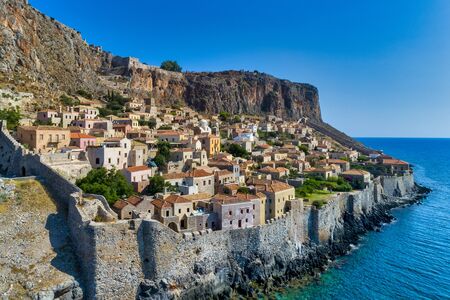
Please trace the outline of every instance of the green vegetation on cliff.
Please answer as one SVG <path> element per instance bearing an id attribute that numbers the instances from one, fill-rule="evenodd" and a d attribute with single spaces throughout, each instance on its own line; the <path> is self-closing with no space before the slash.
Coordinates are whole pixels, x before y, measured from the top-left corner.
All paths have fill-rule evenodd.
<path id="1" fill-rule="evenodd" d="M 5 109 L 1 109 L 0 112 L 0 120 L 6 120 L 7 122 L 7 129 L 11 130 L 15 130 L 19 124 L 20 120 L 22 117 L 21 113 L 19 108 L 9 108 Z"/>
<path id="2" fill-rule="evenodd" d="M 167 60 L 163 62 L 162 61 L 160 68 L 169 71 L 177 72 L 181 72 L 182 71 L 182 67 L 180 66 L 179 65 L 176 61 Z"/>

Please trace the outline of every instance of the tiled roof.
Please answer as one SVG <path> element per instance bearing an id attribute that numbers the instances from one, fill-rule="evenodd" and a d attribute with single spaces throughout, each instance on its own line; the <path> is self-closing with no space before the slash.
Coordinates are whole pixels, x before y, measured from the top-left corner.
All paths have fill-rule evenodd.
<path id="1" fill-rule="evenodd" d="M 342 175 L 364 175 L 371 174 L 367 171 L 358 169 L 352 169 L 348 170 L 342 173 Z"/>
<path id="2" fill-rule="evenodd" d="M 171 173 L 165 174 L 163 175 L 164 179 L 168 180 L 173 179 L 181 179 L 186 177 L 186 173 L 181 172 L 179 173 Z"/>
<path id="3" fill-rule="evenodd" d="M 186 177 L 205 177 L 213 175 L 213 174 L 206 171 L 202 169 L 195 169 L 186 173 Z"/>
<path id="4" fill-rule="evenodd" d="M 131 196 L 125 200 L 127 201 L 127 202 L 135 206 L 139 204 L 139 203 L 143 201 L 143 198 L 133 195 L 135 196 Z"/>
<path id="5" fill-rule="evenodd" d="M 191 201 L 183 197 L 178 195 L 173 194 L 164 199 L 165 201 L 173 204 L 178 203 L 191 203 Z"/>
<path id="6" fill-rule="evenodd" d="M 389 165 L 410 165 L 406 162 L 401 160 L 395 159 L 383 159 L 382 162 L 382 164 Z"/>
<path id="7" fill-rule="evenodd" d="M 160 208 L 170 208 L 171 206 L 172 205 L 168 202 L 162 199 L 156 199 L 151 202 L 155 207 L 162 209 Z"/>
<path id="8" fill-rule="evenodd" d="M 130 172 L 135 172 L 140 171 L 151 170 L 149 167 L 145 166 L 131 166 L 133 167 L 128 167 L 126 170 Z"/>
<path id="9" fill-rule="evenodd" d="M 85 138 L 89 138 L 91 139 L 96 137 L 87 134 L 81 133 L 71 133 L 70 136 L 71 139 L 78 139 Z"/>

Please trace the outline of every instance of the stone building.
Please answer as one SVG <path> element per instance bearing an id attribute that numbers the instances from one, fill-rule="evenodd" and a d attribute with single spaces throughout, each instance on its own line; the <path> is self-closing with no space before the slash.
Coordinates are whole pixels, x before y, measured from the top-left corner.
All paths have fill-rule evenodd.
<path id="1" fill-rule="evenodd" d="M 274 180 L 267 180 L 255 179 L 253 178 L 248 180 L 247 185 L 255 188 L 256 192 L 260 192 L 266 195 L 267 199 L 265 203 L 265 212 L 266 220 L 272 218 L 279 217 L 286 213 L 286 205 L 287 201 L 295 199 L 295 188 L 286 183 Z"/>
<path id="2" fill-rule="evenodd" d="M 119 138 L 106 139 L 103 144 L 99 146 L 91 146 L 87 147 L 87 155 L 92 167 L 95 168 L 106 167 L 104 168 L 110 169 L 114 168 L 120 170 L 128 167 L 129 165 L 131 146 L 131 141 L 126 138 L 121 139 Z"/>
<path id="3" fill-rule="evenodd" d="M 46 153 L 50 152 L 66 147 L 70 146 L 70 131 L 59 127 L 47 126 L 19 126 L 17 129 L 17 139 L 20 143 L 28 146 L 32 150 L 38 153 Z"/>

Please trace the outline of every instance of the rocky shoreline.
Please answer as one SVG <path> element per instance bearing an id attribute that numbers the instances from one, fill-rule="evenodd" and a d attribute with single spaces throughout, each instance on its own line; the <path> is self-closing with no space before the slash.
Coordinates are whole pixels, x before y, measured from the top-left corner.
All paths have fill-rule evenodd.
<path id="1" fill-rule="evenodd" d="M 356 245 L 364 234 L 370 231 L 377 231 L 384 224 L 392 222 L 394 218 L 391 213 L 392 208 L 408 206 L 420 202 L 431 190 L 415 183 L 414 191 L 406 197 L 390 197 L 391 201 L 378 204 L 370 214 L 363 214 L 357 219 L 350 214 L 345 213 L 343 221 L 343 227 L 335 234 L 333 242 L 317 245 L 311 243 L 302 249 L 302 255 L 293 259 L 278 253 L 271 257 L 263 254 L 245 257 L 237 255 L 228 258 L 225 280 L 219 284 L 214 281 L 197 282 L 195 286 L 176 295 L 171 290 L 171 285 L 163 281 L 158 283 L 148 280 L 142 282 L 138 290 L 137 299 L 172 299 L 176 298 L 187 299 L 196 299 L 243 298 L 247 299 L 268 298 L 274 293 L 283 289 L 307 284 L 311 279 L 316 278 L 337 258 L 346 254 L 351 250 L 351 245 Z"/>

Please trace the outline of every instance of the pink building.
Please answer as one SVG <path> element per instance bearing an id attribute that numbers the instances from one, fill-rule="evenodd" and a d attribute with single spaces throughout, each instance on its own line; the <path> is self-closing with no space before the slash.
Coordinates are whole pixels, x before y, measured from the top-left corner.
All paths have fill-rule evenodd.
<path id="1" fill-rule="evenodd" d="M 92 136 L 86 134 L 80 133 L 71 133 L 70 136 L 70 146 L 74 146 L 78 147 L 83 150 L 86 150 L 87 146 L 94 146 L 96 143 L 96 138 Z"/>

